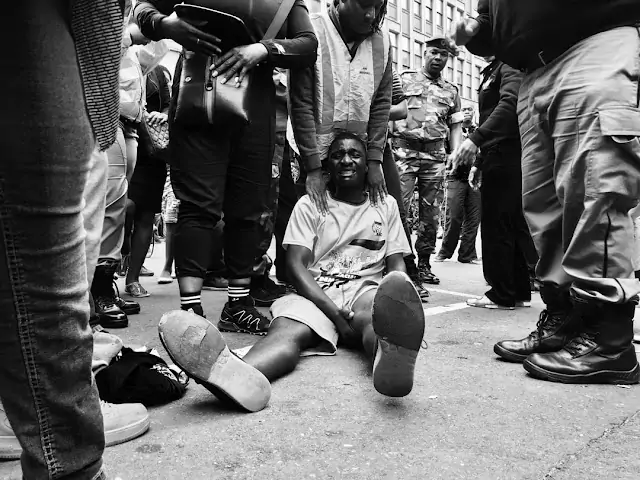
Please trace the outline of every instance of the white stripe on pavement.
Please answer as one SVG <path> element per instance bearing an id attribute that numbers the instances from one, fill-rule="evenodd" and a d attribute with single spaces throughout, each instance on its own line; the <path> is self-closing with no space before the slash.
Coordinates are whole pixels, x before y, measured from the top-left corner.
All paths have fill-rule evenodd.
<path id="1" fill-rule="evenodd" d="M 463 309 L 471 307 L 465 303 L 456 303 L 454 304 L 446 305 L 427 308 L 424 308 L 425 316 L 431 316 L 450 312 Z"/>
<path id="2" fill-rule="evenodd" d="M 435 288 L 427 287 L 428 290 L 431 291 L 450 295 L 471 298 L 477 298 L 481 296 L 482 295 L 464 293 L 447 290 Z"/>

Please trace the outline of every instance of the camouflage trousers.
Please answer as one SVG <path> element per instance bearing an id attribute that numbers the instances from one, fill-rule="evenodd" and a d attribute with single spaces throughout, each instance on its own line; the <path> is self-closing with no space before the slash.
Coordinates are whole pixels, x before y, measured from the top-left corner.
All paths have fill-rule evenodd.
<path id="1" fill-rule="evenodd" d="M 271 185 L 268 202 L 268 209 L 262 213 L 259 222 L 262 229 L 262 234 L 259 246 L 260 256 L 257 257 L 254 264 L 253 276 L 262 276 L 272 268 L 273 261 L 267 253 L 272 241 L 278 207 L 279 191 L 279 185 L 282 168 L 283 158 L 289 159 L 291 155 L 285 154 L 285 150 L 289 148 L 286 138 L 286 132 L 276 132 L 276 138 L 274 152 L 272 159 L 272 168 Z"/>
<path id="2" fill-rule="evenodd" d="M 444 199 L 445 163 L 446 154 L 437 152 L 427 153 L 421 152 L 422 159 L 412 156 L 404 157 L 396 157 L 397 164 L 400 174 L 400 178 L 402 197 L 405 210 L 409 212 L 413 201 L 416 184 L 418 189 L 418 213 L 417 238 L 415 246 L 418 259 L 425 258 L 436 252 L 436 239 L 440 216 L 440 208 Z"/>

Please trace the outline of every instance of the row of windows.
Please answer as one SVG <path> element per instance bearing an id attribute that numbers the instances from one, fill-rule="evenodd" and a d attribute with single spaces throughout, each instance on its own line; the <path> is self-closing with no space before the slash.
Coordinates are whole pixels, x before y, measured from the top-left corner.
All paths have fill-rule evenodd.
<path id="1" fill-rule="evenodd" d="M 387 16 L 401 23 L 403 31 L 407 31 L 410 27 L 416 31 L 430 35 L 441 34 L 450 30 L 452 24 L 456 22 L 465 15 L 465 10 L 468 6 L 463 2 L 457 1 L 453 3 L 442 0 L 389 0 L 387 11 Z"/>
<path id="2" fill-rule="evenodd" d="M 450 59 L 445 70 L 442 75 L 447 80 L 457 85 L 463 98 L 472 99 L 476 99 L 476 92 L 480 84 L 481 72 L 483 66 L 472 64 L 470 58 L 460 58 Z M 418 70 L 423 68 L 423 44 L 416 41 L 413 42 L 413 61 L 412 63 L 411 41 L 409 37 L 392 32 L 390 32 L 391 47 L 394 66 L 398 71 L 410 69 Z M 397 44 L 400 37 L 400 45 Z"/>

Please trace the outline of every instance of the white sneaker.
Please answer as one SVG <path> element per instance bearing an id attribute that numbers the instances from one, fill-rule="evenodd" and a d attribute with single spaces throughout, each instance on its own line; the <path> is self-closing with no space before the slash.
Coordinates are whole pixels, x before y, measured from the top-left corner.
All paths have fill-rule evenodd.
<path id="1" fill-rule="evenodd" d="M 147 409 L 141 403 L 119 404 L 113 404 L 101 401 L 101 406 L 104 422 L 105 444 L 107 447 L 127 442 L 144 434 L 149 428 L 150 424 L 149 415 Z"/>
<path id="2" fill-rule="evenodd" d="M 20 459 L 22 451 L 21 446 L 10 425 L 2 404 L 0 404 L 0 459 L 5 460 L 15 460 Z"/>
<path id="3" fill-rule="evenodd" d="M 531 306 L 531 302 L 529 301 L 517 301 L 515 305 L 516 308 L 530 308 Z"/>
<path id="4" fill-rule="evenodd" d="M 511 307 L 500 305 L 492 301 L 486 296 L 483 296 L 479 298 L 474 298 L 468 299 L 466 303 L 470 306 L 475 307 L 490 309 L 510 310 L 514 310 L 515 307 Z"/>

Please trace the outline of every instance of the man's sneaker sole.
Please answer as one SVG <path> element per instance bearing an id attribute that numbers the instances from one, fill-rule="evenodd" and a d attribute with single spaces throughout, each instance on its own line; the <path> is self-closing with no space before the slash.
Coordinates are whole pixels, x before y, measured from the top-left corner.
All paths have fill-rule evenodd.
<path id="1" fill-rule="evenodd" d="M 246 329 L 240 326 L 233 322 L 220 319 L 218 323 L 218 330 L 231 333 L 244 333 L 259 336 L 266 336 L 269 331 L 259 332 L 252 330 Z"/>
<path id="2" fill-rule="evenodd" d="M 160 339 L 173 362 L 198 383 L 202 385 L 220 399 L 228 399 L 245 409 L 252 412 L 260 411 L 266 407 L 271 395 L 271 385 L 265 376 L 256 369 L 243 361 L 229 350 L 219 330 L 204 318 L 187 311 L 177 310 L 163 314 L 158 326 Z"/>
<path id="3" fill-rule="evenodd" d="M 109 431 L 105 430 L 105 446 L 108 447 L 127 442 L 140 436 L 147 432 L 150 427 L 150 419 L 148 413 L 142 418 L 134 423 L 115 429 Z"/>
<path id="4" fill-rule="evenodd" d="M 408 395 L 413 388 L 415 364 L 424 337 L 425 319 L 421 299 L 409 277 L 403 272 L 391 272 L 382 280 L 373 300 L 372 323 L 378 344 L 373 366 L 373 379 L 374 387 L 379 393 L 391 397 L 402 397 Z"/>
<path id="5" fill-rule="evenodd" d="M 529 355 L 523 355 L 512 352 L 506 349 L 498 344 L 494 344 L 494 353 L 499 356 L 503 359 L 510 362 L 515 363 L 522 363 Z"/>
<path id="6" fill-rule="evenodd" d="M 570 375 L 549 371 L 538 366 L 526 359 L 523 364 L 524 369 L 533 377 L 538 379 L 560 383 L 571 384 L 609 384 L 632 385 L 640 383 L 640 366 L 636 364 L 633 369 L 626 371 L 603 370 L 581 375 Z"/>

